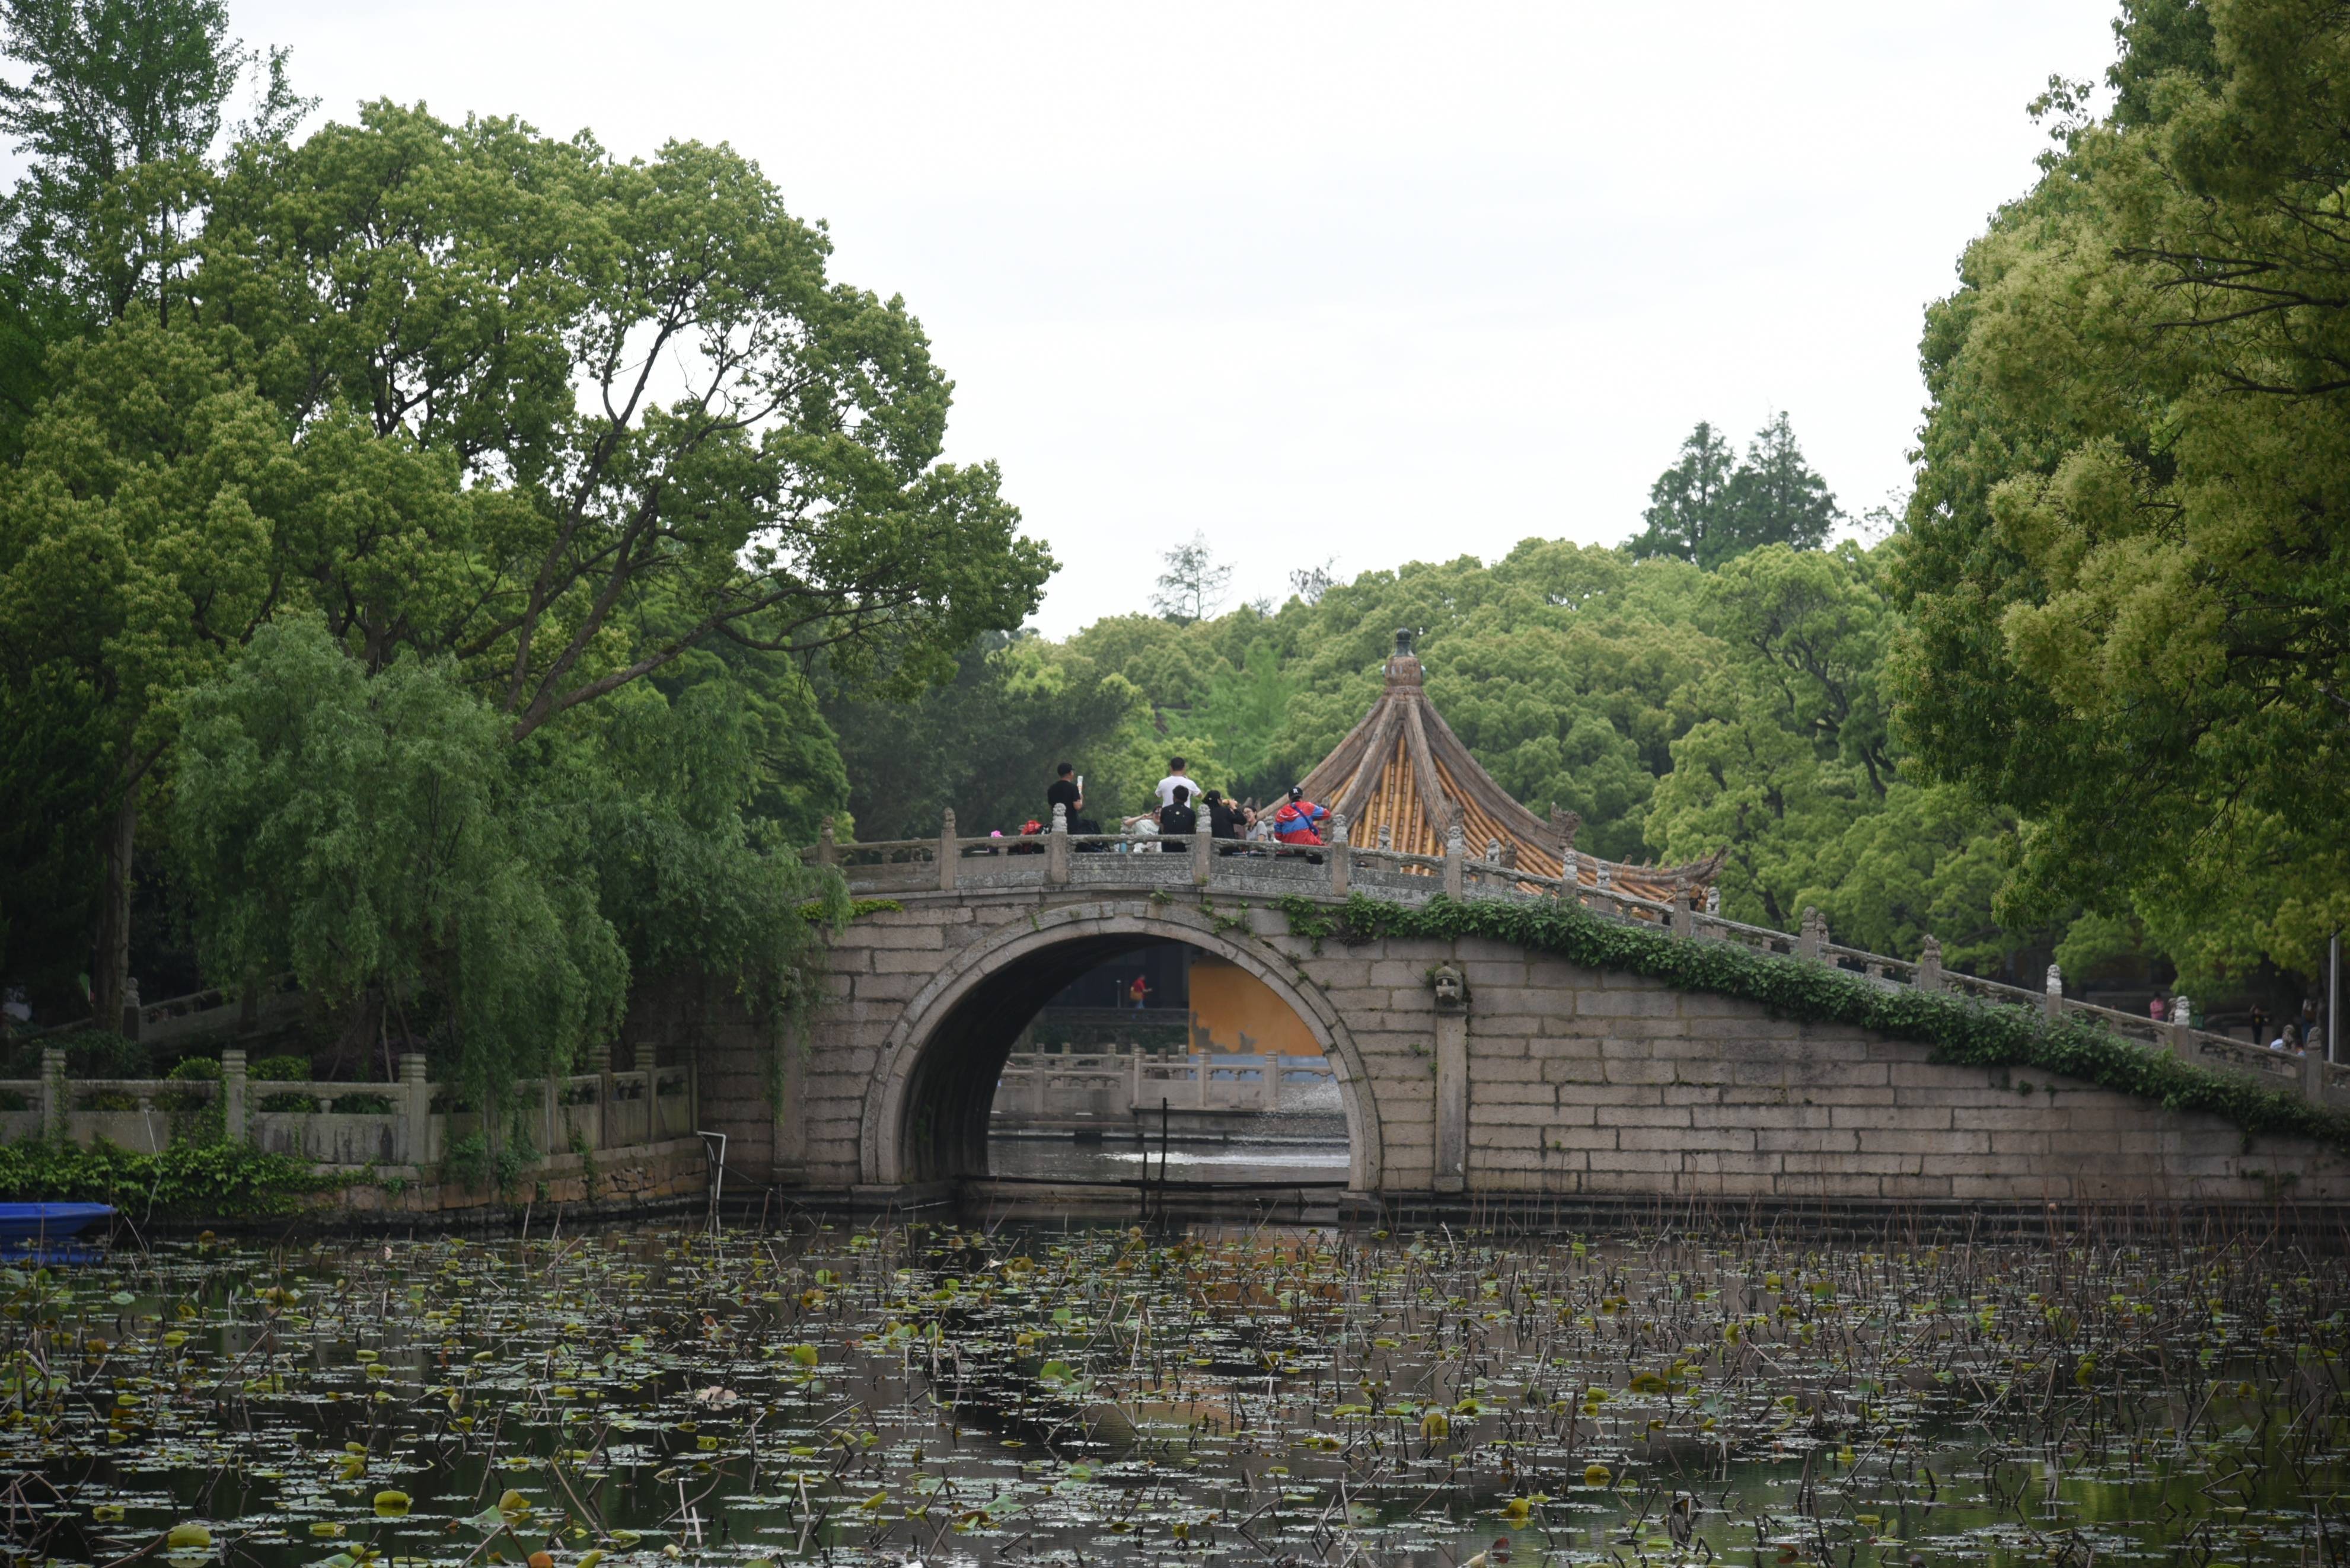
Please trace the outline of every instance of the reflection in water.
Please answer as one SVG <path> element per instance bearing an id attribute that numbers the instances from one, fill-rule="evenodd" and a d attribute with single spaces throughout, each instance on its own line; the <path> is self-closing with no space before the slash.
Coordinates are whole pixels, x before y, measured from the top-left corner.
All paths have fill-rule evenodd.
<path id="1" fill-rule="evenodd" d="M 810 1220 L 796 1233 L 619 1231 L 487 1245 L 450 1239 L 313 1248 L 169 1244 L 81 1270 L 0 1271 L 0 1490 L 9 1560 L 231 1568 L 661 1568 L 816 1560 L 833 1564 L 1313 1563 L 1448 1568 L 1505 1542 L 1515 1564 L 2090 1567 L 2099 1561 L 2302 1568 L 2342 1563 L 2350 1272 L 2259 1238 L 2222 1245 L 1826 1246 L 1814 1238 L 1739 1235 L 1509 1241 L 1487 1233 L 1047 1227 L 1023 1233 Z"/>
<path id="2" fill-rule="evenodd" d="M 1348 1149 L 1345 1141 L 1312 1143 L 1170 1139 L 1164 1150 L 1164 1174 L 1171 1179 L 1227 1181 L 1343 1180 L 1348 1174 Z M 991 1174 L 1026 1178 L 1050 1178 L 1073 1181 L 1128 1181 L 1161 1175 L 1162 1151 L 1155 1137 L 1139 1145 L 1130 1137 L 1084 1145 L 1066 1138 L 997 1137 L 989 1142 Z"/>

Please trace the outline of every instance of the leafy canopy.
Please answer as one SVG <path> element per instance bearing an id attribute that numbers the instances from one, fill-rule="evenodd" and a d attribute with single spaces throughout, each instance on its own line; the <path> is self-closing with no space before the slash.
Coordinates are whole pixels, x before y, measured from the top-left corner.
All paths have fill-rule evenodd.
<path id="1" fill-rule="evenodd" d="M 2138 0 L 2124 12 L 2113 112 L 2089 119 L 2079 90 L 2058 84 L 2039 108 L 2061 114 L 2041 181 L 1964 253 L 1960 289 L 1929 311 L 1923 352 L 1932 400 L 1895 592 L 1909 625 L 1898 663 L 1898 713 L 1926 767 L 2024 815 L 2022 869 L 2004 895 L 2011 918 L 2028 920 L 2074 900 L 2110 919 L 2137 919 L 2201 985 L 2267 960 L 2307 973 L 2326 934 L 2350 923 L 2350 329 L 2335 296 L 2350 252 L 2342 210 L 2350 102 L 2350 38 L 2331 14 L 2291 0 Z"/>
<path id="2" fill-rule="evenodd" d="M 1805 462 L 1784 411 L 1780 411 L 1757 432 L 1742 462 L 1736 462 L 1726 440 L 1711 424 L 1700 421 L 1684 441 L 1679 456 L 1655 482 L 1644 519 L 1647 527 L 1626 546 L 1635 557 L 1670 556 L 1711 570 L 1747 551 L 1773 543 L 1815 550 L 1823 545 L 1843 515 L 1824 481 Z"/>

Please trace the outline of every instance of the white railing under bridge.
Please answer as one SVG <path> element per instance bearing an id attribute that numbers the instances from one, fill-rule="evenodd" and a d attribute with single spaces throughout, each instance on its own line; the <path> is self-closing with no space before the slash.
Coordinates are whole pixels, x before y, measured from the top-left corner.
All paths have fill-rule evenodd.
<path id="1" fill-rule="evenodd" d="M 1596 861 L 1597 881 L 1584 880 L 1584 865 L 1570 849 L 1561 877 L 1543 877 L 1505 862 L 1498 843 L 1472 857 L 1456 826 L 1441 857 L 1348 844 L 1341 821 L 1330 844 L 1305 849 L 1264 840 L 1217 840 L 1205 836 L 1088 835 L 1054 831 L 1017 838 L 959 836 L 951 811 L 938 837 L 860 843 L 835 841 L 828 828 L 806 857 L 838 868 L 857 895 L 1066 887 L 1147 891 L 1194 890 L 1234 896 L 1345 898 L 1356 893 L 1412 905 L 1441 893 L 1455 898 L 1570 899 L 1598 918 L 1643 922 L 1683 939 L 1731 942 L 1767 954 L 1811 959 L 1884 986 L 1950 992 L 2097 1023 L 2123 1037 L 2330 1105 L 2350 1106 L 2350 1065 L 2325 1062 L 2321 1052 L 2277 1053 L 2181 1022 L 2166 1022 L 2066 997 L 2054 967 L 2039 992 L 1943 968 L 1939 941 L 1929 936 L 1917 961 L 1874 953 L 1830 941 L 1823 917 L 1806 909 L 1803 930 L 1790 933 L 1736 921 L 1694 905 L 1686 888 L 1667 902 L 1645 898 L 1608 885 L 1608 867 Z"/>
<path id="2" fill-rule="evenodd" d="M 1269 1114 L 1337 1110 L 1335 1073 L 1326 1057 L 1259 1054 L 1174 1054 L 1137 1051 L 1072 1053 L 1014 1053 L 1003 1071 L 993 1109 L 998 1118 L 1027 1122 L 1093 1119 L 1124 1124 L 1136 1113 L 1170 1110 Z"/>

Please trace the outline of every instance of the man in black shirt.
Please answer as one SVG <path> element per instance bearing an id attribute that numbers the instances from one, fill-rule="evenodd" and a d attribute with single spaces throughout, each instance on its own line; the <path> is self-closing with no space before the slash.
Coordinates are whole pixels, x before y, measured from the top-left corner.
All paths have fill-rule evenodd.
<path id="1" fill-rule="evenodd" d="M 1052 807 L 1056 805 L 1066 806 L 1066 820 L 1069 831 L 1077 833 L 1079 814 L 1085 802 L 1073 778 L 1074 765 L 1064 762 L 1057 764 L 1055 781 L 1047 787 L 1046 820 L 1049 825 Z"/>
<path id="2" fill-rule="evenodd" d="M 1171 802 L 1157 813 L 1160 836 L 1194 834 L 1198 831 L 1197 812 L 1188 804 L 1191 793 L 1188 786 L 1179 784 L 1171 791 Z M 1161 852 L 1188 852 L 1189 844 L 1182 842 L 1161 842 Z"/>

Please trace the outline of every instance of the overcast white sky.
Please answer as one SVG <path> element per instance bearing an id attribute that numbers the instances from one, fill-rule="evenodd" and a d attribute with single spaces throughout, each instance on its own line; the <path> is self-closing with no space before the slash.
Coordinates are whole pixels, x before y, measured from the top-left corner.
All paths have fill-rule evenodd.
<path id="1" fill-rule="evenodd" d="M 1851 514 L 1903 489 L 1923 394 L 1914 358 L 1922 304 L 1949 290 L 1957 253 L 1997 203 L 2026 187 L 2042 139 L 2022 110 L 2051 72 L 2095 77 L 2111 58 L 2111 0 L 1818 0 L 1809 4 L 1412 5 L 700 4 L 232 0 L 244 39 L 293 46 L 296 85 L 340 119 L 365 97 L 425 101 L 439 113 L 516 112 L 550 133 L 590 128 L 617 152 L 650 152 L 667 138 L 725 140 L 758 159 L 799 214 L 830 222 L 838 277 L 909 300 L 959 389 L 948 455 L 1001 462 L 1009 495 L 1062 564 L 1036 623 L 1057 636 L 1104 614 L 1146 608 L 1160 549 L 1199 528 L 1238 567 L 1233 598 L 1285 594 L 1288 571 L 1336 554 L 1345 573 L 1470 553 L 1491 558 L 1528 535 L 1614 543 L 1637 529 L 1648 485 L 1699 418 L 1746 435 L 1779 407 Z"/>

